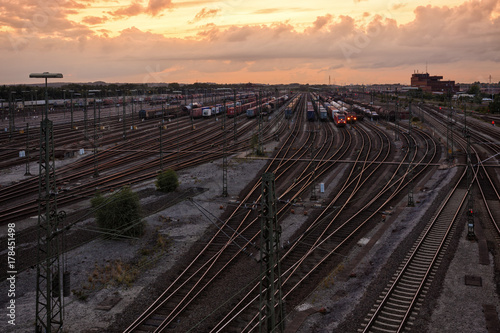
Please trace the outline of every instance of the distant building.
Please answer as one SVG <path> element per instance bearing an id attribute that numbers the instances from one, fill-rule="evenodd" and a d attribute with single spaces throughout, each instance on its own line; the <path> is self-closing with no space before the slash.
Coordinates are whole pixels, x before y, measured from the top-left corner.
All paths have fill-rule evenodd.
<path id="1" fill-rule="evenodd" d="M 443 78 L 443 76 L 431 76 L 427 73 L 413 73 L 411 79 L 411 87 L 421 88 L 424 92 L 439 93 L 446 93 L 450 91 L 454 93 L 459 91 L 459 86 L 455 84 L 455 81 L 441 81 Z"/>

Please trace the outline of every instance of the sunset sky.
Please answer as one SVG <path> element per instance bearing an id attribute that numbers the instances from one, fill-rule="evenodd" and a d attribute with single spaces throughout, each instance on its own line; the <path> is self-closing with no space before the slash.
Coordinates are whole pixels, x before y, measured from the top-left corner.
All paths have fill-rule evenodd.
<path id="1" fill-rule="evenodd" d="M 500 82 L 500 0 L 467 1 L 451 0 L 420 1 L 412 0 L 311 0 L 307 1 L 257 0 L 198 0 L 0 0 L 0 84 L 37 83 L 35 79 L 28 79 L 29 73 L 46 71 L 63 73 L 63 82 L 91 82 L 95 81 L 148 83 L 173 82 L 185 83 L 202 82 L 231 83 L 251 82 L 270 83 L 307 83 L 338 84 L 409 83 L 411 74 L 416 70 L 429 73 L 460 82 L 488 82 L 490 74 L 493 82 Z"/>

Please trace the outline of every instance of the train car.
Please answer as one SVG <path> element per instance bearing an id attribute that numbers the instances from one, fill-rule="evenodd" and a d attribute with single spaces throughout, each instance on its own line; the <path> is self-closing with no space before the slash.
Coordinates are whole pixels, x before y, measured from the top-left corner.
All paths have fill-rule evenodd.
<path id="1" fill-rule="evenodd" d="M 339 112 L 337 108 L 332 105 L 331 105 L 327 107 L 327 113 L 330 118 L 330 119 L 334 120 L 334 114 Z"/>
<path id="2" fill-rule="evenodd" d="M 194 108 L 189 111 L 190 112 L 190 116 L 195 119 L 198 118 L 202 118 L 203 114 L 202 112 L 202 108 L 201 107 L 199 108 Z"/>
<path id="3" fill-rule="evenodd" d="M 322 121 L 326 121 L 328 120 L 328 116 L 327 111 L 321 104 L 319 107 L 319 119 Z"/>
<path id="4" fill-rule="evenodd" d="M 216 105 L 211 107 L 211 114 L 212 116 L 216 116 L 219 115 L 222 111 L 222 106 L 218 104 Z"/>
<path id="5" fill-rule="evenodd" d="M 285 102 L 288 98 L 288 96 L 284 95 L 285 96 L 281 96 L 269 102 L 270 110 L 271 113 L 280 108 Z"/>
<path id="6" fill-rule="evenodd" d="M 269 103 L 262 103 L 261 106 L 261 111 L 263 116 L 265 116 L 271 113 L 272 111 L 272 109 Z"/>
<path id="7" fill-rule="evenodd" d="M 155 109 L 157 110 L 141 110 L 138 112 L 140 120 L 141 119 L 147 119 L 158 118 L 163 117 L 164 113 L 163 110 L 159 109 Z"/>
<path id="8" fill-rule="evenodd" d="M 306 117 L 308 121 L 314 121 L 316 118 L 315 111 L 312 102 L 307 102 Z"/>
<path id="9" fill-rule="evenodd" d="M 202 117 L 207 118 L 211 117 L 213 115 L 212 112 L 212 108 L 210 107 L 202 107 Z"/>
<path id="10" fill-rule="evenodd" d="M 285 119 L 291 119 L 293 115 L 293 110 L 292 106 L 287 106 L 285 109 Z"/>
<path id="11" fill-rule="evenodd" d="M 236 107 L 232 106 L 228 108 L 227 116 L 231 118 L 239 115 L 245 113 L 245 115 L 248 109 L 256 106 L 256 104 L 255 100 L 250 100 L 246 99 L 248 100 L 239 101 L 236 103 Z M 246 103 L 243 102 L 247 101 L 246 102 Z"/>
<path id="12" fill-rule="evenodd" d="M 357 115 L 355 113 L 351 112 L 345 112 L 346 118 L 347 123 L 351 124 L 355 123 L 357 119 Z"/>
<path id="13" fill-rule="evenodd" d="M 237 116 L 238 111 L 239 113 L 238 106 L 236 109 L 233 107 L 229 107 L 226 114 L 230 118 Z"/>
<path id="14" fill-rule="evenodd" d="M 246 110 L 246 114 L 247 118 L 253 118 L 257 116 L 258 116 L 259 112 L 258 108 L 256 107 L 252 107 L 254 108 L 250 108 Z"/>
<path id="15" fill-rule="evenodd" d="M 334 115 L 333 119 L 336 126 L 339 127 L 345 127 L 346 125 L 346 118 L 345 114 L 339 112 L 335 112 Z"/>

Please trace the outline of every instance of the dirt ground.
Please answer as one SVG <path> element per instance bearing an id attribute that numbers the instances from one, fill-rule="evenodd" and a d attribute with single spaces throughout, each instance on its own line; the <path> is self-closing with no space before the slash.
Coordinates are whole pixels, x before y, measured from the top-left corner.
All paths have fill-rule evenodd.
<path id="1" fill-rule="evenodd" d="M 228 198 L 222 198 L 222 181 L 221 160 L 179 172 L 180 187 L 174 195 L 179 195 L 193 188 L 203 188 L 204 192 L 194 197 L 192 201 L 186 200 L 171 207 L 157 212 L 146 217 L 147 229 L 146 235 L 140 239 L 118 240 L 104 239 L 100 237 L 67 253 L 62 261 L 65 270 L 70 272 L 71 296 L 64 298 L 64 332 L 81 332 L 86 331 L 105 332 L 116 315 L 133 302 L 135 297 L 152 282 L 156 276 L 169 269 L 203 233 L 211 223 L 215 223 L 223 208 L 237 201 L 237 195 L 266 163 L 265 160 L 233 158 L 229 161 L 228 174 Z M 33 267 L 16 275 L 16 320 L 15 332 L 33 332 L 35 319 L 36 279 L 36 268 Z M 150 181 L 133 187 L 134 191 L 142 194 L 141 204 L 145 205 L 152 202 L 174 199 L 170 196 L 158 196 L 155 192 L 154 181 Z M 17 232 L 37 223 L 35 218 L 17 223 Z M 79 222 L 77 229 L 92 229 L 93 218 Z M 65 208 L 68 212 L 77 211 L 88 206 L 89 202 L 82 202 L 77 205 Z M 7 293 L 1 293 L 0 301 L 6 319 L 5 313 L 8 300 Z M 12 332 L 13 326 L 1 324 L 0 332 Z M 8 281 L 1 281 L 0 290 L 8 290 Z M 10 170 L 9 174 L 13 180 L 18 173 Z"/>

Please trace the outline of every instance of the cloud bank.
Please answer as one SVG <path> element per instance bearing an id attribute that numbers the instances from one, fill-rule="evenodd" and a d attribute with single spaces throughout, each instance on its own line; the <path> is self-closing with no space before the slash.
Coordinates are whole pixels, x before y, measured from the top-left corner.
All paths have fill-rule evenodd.
<path id="1" fill-rule="evenodd" d="M 399 26 L 391 10 L 370 15 L 361 20 L 345 15 L 335 15 L 334 11 L 318 17 L 300 32 L 288 20 L 262 25 L 218 25 L 209 21 L 224 13 L 220 8 L 204 7 L 185 21 L 196 26 L 196 35 L 186 38 L 172 38 L 134 26 L 121 30 L 119 35 L 108 37 L 104 22 L 118 17 L 143 15 L 160 16 L 167 10 L 175 10 L 175 3 L 169 0 L 150 0 L 146 3 L 136 1 L 100 16 L 87 16 L 80 23 L 68 19 L 79 8 L 93 5 L 92 1 L 82 2 L 60 0 L 41 4 L 23 0 L 15 3 L 6 2 L 0 4 L 0 61 L 5 64 L 2 77 L 4 83 L 29 82 L 26 78 L 30 72 L 49 71 L 63 72 L 67 81 L 84 82 L 88 81 L 179 82 L 209 81 L 214 82 L 258 82 L 281 83 L 296 82 L 327 83 L 330 76 L 335 83 L 409 82 L 409 78 L 414 69 L 424 70 L 427 62 L 431 74 L 443 75 L 447 78 L 465 82 L 475 81 L 489 76 L 500 78 L 500 21 L 498 0 L 468 1 L 456 7 L 420 6 L 415 8 L 413 21 Z M 94 31 L 91 26 L 104 24 L 104 29 Z"/>

